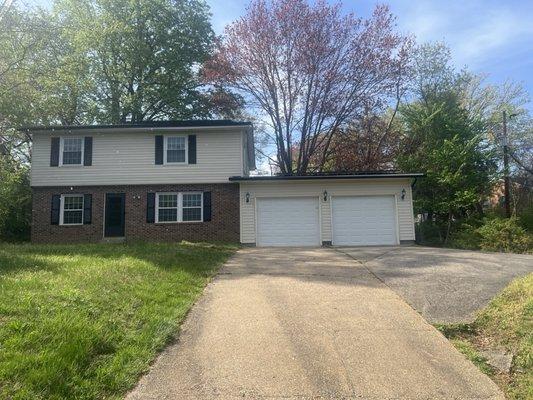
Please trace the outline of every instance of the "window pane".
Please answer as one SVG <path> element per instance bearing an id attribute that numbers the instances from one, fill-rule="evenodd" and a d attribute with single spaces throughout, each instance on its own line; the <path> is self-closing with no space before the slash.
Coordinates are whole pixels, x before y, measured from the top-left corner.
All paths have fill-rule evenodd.
<path id="1" fill-rule="evenodd" d="M 81 164 L 82 148 L 83 143 L 81 138 L 63 138 L 63 164 L 68 165 L 77 164 Z"/>
<path id="2" fill-rule="evenodd" d="M 167 161 L 168 163 L 175 162 L 185 162 L 185 150 L 167 150 Z"/>
<path id="3" fill-rule="evenodd" d="M 79 210 L 83 209 L 83 196 L 65 196 L 64 199 L 64 209 L 67 210 Z"/>
<path id="4" fill-rule="evenodd" d="M 82 149 L 82 139 L 80 138 L 64 138 L 64 151 L 73 152 L 81 151 Z"/>
<path id="5" fill-rule="evenodd" d="M 158 221 L 161 222 L 173 221 L 177 221 L 177 209 L 175 208 L 168 208 L 166 209 L 159 209 L 158 212 Z"/>
<path id="6" fill-rule="evenodd" d="M 201 201 L 202 195 L 198 193 L 199 194 L 188 194 L 184 193 L 183 196 L 183 207 L 201 207 Z"/>
<path id="7" fill-rule="evenodd" d="M 201 208 L 184 208 L 183 211 L 183 221 L 201 221 Z"/>
<path id="8" fill-rule="evenodd" d="M 81 224 L 82 222 L 82 212 L 81 210 L 77 211 L 65 210 L 64 213 L 63 220 L 63 224 Z"/>
<path id="9" fill-rule="evenodd" d="M 175 194 L 161 194 L 158 196 L 159 200 L 159 207 L 177 207 L 177 195 Z"/>
<path id="10" fill-rule="evenodd" d="M 64 152 L 63 155 L 63 164 L 68 165 L 77 164 L 81 164 L 81 151 L 77 152 Z"/>
<path id="11" fill-rule="evenodd" d="M 170 150 L 185 150 L 185 137 L 167 137 L 167 149 Z"/>

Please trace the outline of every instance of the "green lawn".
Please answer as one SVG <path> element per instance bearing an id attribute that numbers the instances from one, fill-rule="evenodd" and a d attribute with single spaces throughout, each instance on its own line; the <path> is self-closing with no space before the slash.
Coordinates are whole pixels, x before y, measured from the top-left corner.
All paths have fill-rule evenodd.
<path id="1" fill-rule="evenodd" d="M 16 245 L 0 244 L 0 399 L 90 399 L 119 398 L 134 385 L 141 373 L 146 370 L 158 352 L 175 336 L 184 317 L 218 267 L 235 251 L 236 247 L 228 245 L 173 244 L 29 245 Z"/>
<path id="2" fill-rule="evenodd" d="M 452 342 L 463 353 L 499 384 L 509 398 L 518 400 L 533 399 L 533 273 L 528 276 L 515 280 L 496 297 L 492 300 L 488 306 L 479 313 L 474 323 L 444 326 L 437 326 Z M 487 365 L 486 360 L 480 356 L 479 351 L 491 348 L 504 349 L 514 355 L 511 372 L 507 374 L 500 373 Z"/>

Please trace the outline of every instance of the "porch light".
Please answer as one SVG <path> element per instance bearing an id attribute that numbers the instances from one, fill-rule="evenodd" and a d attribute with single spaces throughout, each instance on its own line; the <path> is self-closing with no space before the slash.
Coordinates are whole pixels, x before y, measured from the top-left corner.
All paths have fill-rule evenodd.
<path id="1" fill-rule="evenodd" d="M 402 201 L 405 200 L 406 190 L 404 189 L 406 188 L 402 189 L 401 194 L 401 199 Z"/>
<path id="2" fill-rule="evenodd" d="M 250 194 L 248 191 L 245 195 L 245 202 L 248 203 L 250 202 Z"/>
<path id="3" fill-rule="evenodd" d="M 328 193 L 327 190 L 324 190 L 323 195 L 323 201 L 326 202 L 328 197 Z"/>

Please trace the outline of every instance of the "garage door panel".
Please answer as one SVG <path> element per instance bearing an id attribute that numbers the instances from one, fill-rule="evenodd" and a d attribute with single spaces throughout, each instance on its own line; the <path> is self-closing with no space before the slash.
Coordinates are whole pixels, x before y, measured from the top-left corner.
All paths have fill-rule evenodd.
<path id="1" fill-rule="evenodd" d="M 260 246 L 315 246 L 319 244 L 320 236 L 319 231 L 318 200 L 315 198 L 262 198 L 257 200 L 257 244 Z"/>
<path id="2" fill-rule="evenodd" d="M 395 201 L 393 196 L 348 196 L 346 197 L 333 197 L 332 201 L 333 235 L 333 245 L 392 245 L 397 244 L 396 224 Z"/>

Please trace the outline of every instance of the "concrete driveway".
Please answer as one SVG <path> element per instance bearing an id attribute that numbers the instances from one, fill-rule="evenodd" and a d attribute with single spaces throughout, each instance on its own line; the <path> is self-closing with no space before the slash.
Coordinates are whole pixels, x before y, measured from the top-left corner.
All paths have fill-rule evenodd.
<path id="1" fill-rule="evenodd" d="M 365 266 L 382 281 L 400 295 L 429 321 L 449 323 L 473 321 L 476 311 L 482 308 L 513 279 L 533 272 L 533 255 L 525 255 L 491 253 L 415 246 L 402 247 L 337 248 L 337 250 L 347 254 Z"/>
<path id="2" fill-rule="evenodd" d="M 366 267 L 334 249 L 289 249 L 255 248 L 242 250 L 228 262 L 220 275 L 207 287 L 204 295 L 191 311 L 183 326 L 179 339 L 162 353 L 149 372 L 129 395 L 128 399 L 404 399 L 504 399 L 503 395 L 493 382 L 455 350 L 451 344 L 395 293 L 372 274 Z"/>

